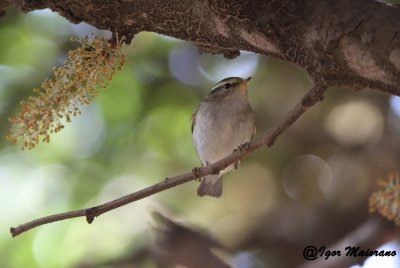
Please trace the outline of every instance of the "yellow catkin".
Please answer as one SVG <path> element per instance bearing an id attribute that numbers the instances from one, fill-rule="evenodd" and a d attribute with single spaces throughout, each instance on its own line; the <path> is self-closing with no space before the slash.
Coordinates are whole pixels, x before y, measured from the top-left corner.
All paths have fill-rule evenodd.
<path id="1" fill-rule="evenodd" d="M 11 132 L 6 138 L 13 143 L 21 142 L 22 148 L 30 149 L 34 148 L 39 142 L 49 142 L 51 133 L 55 133 L 59 131 L 64 127 L 59 119 L 65 118 L 67 122 L 71 122 L 71 116 L 75 116 L 80 113 L 79 108 L 80 105 L 89 104 L 98 93 L 97 88 L 107 88 L 116 70 L 120 70 L 126 61 L 126 56 L 122 50 L 123 39 L 111 44 L 105 37 L 95 35 L 91 37 L 86 36 L 77 40 L 72 40 L 80 42 L 80 46 L 74 50 L 69 51 L 68 56 L 61 67 L 57 67 L 53 69 L 54 77 L 52 80 L 47 79 L 43 81 L 40 89 L 36 88 L 32 91 L 37 95 L 29 97 L 27 101 L 21 101 L 21 110 L 16 116 L 9 119 L 12 124 Z"/>
<path id="2" fill-rule="evenodd" d="M 380 190 L 375 192 L 370 196 L 369 203 L 369 209 L 371 213 L 377 211 L 384 217 L 389 220 L 394 221 L 396 225 L 400 225 L 400 178 L 399 173 L 395 172 L 389 175 L 388 178 L 379 180 L 378 185 L 380 186 Z"/>

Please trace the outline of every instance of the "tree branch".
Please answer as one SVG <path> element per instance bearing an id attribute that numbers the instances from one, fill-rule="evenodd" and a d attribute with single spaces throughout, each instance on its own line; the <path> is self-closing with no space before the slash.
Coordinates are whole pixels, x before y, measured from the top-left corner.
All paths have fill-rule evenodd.
<path id="1" fill-rule="evenodd" d="M 191 181 L 195 179 L 193 174 L 195 173 L 197 177 L 203 177 L 210 174 L 215 174 L 241 159 L 245 156 L 265 145 L 271 147 L 281 133 L 292 125 L 309 108 L 317 102 L 323 99 L 323 95 L 327 88 L 325 84 L 317 84 L 310 90 L 304 96 L 286 115 L 282 120 L 277 123 L 268 131 L 258 138 L 253 140 L 219 161 L 208 166 L 193 169 L 193 171 L 164 180 L 151 186 L 130 194 L 98 206 L 48 216 L 20 225 L 15 228 L 11 228 L 10 231 L 13 237 L 18 235 L 33 228 L 49 223 L 77 217 L 86 217 L 87 223 L 92 223 L 95 217 L 114 209 L 144 198 L 187 182 Z"/>
<path id="2" fill-rule="evenodd" d="M 53 0 L 11 0 L 5 1 L 25 12 L 37 9 L 50 8 L 73 23 L 86 22 L 100 29 L 107 29 L 125 36 L 128 42 L 139 32 L 150 31 L 192 42 L 198 47 L 200 52 L 225 55 L 228 59 L 238 56 L 240 50 L 250 51 L 297 64 L 305 69 L 313 79 L 322 81 L 329 86 L 345 86 L 357 89 L 368 87 L 393 94 L 400 95 L 400 20 L 400 8 L 386 5 L 375 0 L 302 0 L 244 0 L 240 1 L 222 0 L 165 0 L 161 2 L 157 0 L 115 1 L 93 0 L 67 0 L 63 1 Z"/>

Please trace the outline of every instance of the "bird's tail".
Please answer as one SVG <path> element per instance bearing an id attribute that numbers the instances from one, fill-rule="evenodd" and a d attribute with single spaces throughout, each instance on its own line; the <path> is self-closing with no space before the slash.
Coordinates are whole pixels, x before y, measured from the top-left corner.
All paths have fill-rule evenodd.
<path id="1" fill-rule="evenodd" d="M 200 196 L 204 196 L 206 195 L 219 198 L 222 194 L 222 175 L 210 175 L 201 179 L 201 182 L 197 190 L 197 194 Z"/>

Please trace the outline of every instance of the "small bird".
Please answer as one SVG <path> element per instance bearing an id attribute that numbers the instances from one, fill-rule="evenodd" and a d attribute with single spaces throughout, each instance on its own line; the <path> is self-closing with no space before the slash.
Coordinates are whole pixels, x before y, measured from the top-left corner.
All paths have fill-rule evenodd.
<path id="1" fill-rule="evenodd" d="M 230 77 L 224 79 L 217 83 L 204 99 L 200 103 L 192 115 L 192 122 L 191 126 L 193 142 L 198 155 L 203 165 L 207 166 L 220 160 L 231 153 L 240 146 L 252 140 L 256 130 L 256 126 L 254 114 L 247 99 L 247 83 L 251 78 L 244 79 L 237 77 Z M 214 197 L 220 197 L 222 193 L 222 175 L 237 167 L 239 162 L 222 170 L 217 174 L 203 177 L 197 191 L 198 196 L 202 196 L 206 195 Z"/>

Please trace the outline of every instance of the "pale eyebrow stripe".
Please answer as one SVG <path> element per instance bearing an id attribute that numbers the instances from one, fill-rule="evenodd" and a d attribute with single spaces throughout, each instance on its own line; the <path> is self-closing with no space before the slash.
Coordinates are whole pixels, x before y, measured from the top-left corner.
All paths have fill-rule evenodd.
<path id="1" fill-rule="evenodd" d="M 220 83 L 218 84 L 211 89 L 210 92 L 215 92 L 222 88 L 222 84 Z"/>
<path id="2" fill-rule="evenodd" d="M 236 84 L 238 81 L 238 79 L 234 78 L 228 78 L 230 79 L 225 79 L 216 84 L 213 88 L 213 89 L 221 86 L 227 83 Z"/>
<path id="3" fill-rule="evenodd" d="M 224 80 L 221 81 L 213 87 L 210 91 L 211 92 L 215 92 L 222 88 L 226 83 L 230 83 L 232 86 L 237 84 L 238 83 L 240 82 L 236 80 L 238 79 L 230 78 L 232 79 Z"/>

